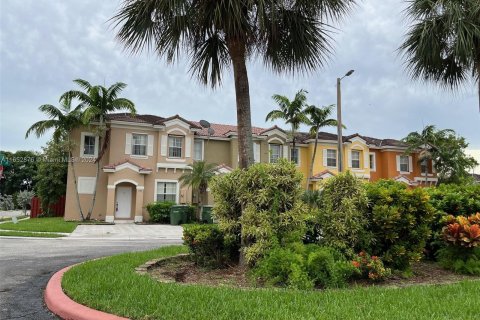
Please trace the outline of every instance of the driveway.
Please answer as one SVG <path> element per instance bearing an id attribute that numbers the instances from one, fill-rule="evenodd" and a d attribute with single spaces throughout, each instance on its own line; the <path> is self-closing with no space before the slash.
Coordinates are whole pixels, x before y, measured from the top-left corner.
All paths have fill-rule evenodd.
<path id="1" fill-rule="evenodd" d="M 182 227 L 169 225 L 148 225 L 126 224 L 117 224 L 113 225 L 78 225 L 74 232 L 70 234 L 69 238 L 82 239 L 95 239 L 128 240 L 141 240 L 160 239 L 181 241 L 183 232 Z"/>
<path id="2" fill-rule="evenodd" d="M 106 238 L 97 240 L 81 236 L 51 239 L 25 238 L 16 238 L 0 237 L 0 319 L 23 319 L 40 320 L 57 318 L 46 309 L 43 303 L 43 291 L 49 279 L 53 273 L 66 266 L 94 258 L 102 257 L 124 252 L 147 250 L 171 244 L 180 244 L 181 240 L 162 238 L 157 238 L 146 240 L 118 240 Z"/>

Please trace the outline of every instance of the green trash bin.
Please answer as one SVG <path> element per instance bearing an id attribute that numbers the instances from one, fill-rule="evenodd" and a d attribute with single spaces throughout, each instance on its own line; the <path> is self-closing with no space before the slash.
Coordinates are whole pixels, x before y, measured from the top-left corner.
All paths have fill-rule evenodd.
<path id="1" fill-rule="evenodd" d="M 188 221 L 189 208 L 188 206 L 176 205 L 171 207 L 170 212 L 170 224 L 173 225 L 179 225 L 183 223 L 187 223 Z"/>
<path id="2" fill-rule="evenodd" d="M 201 222 L 211 224 L 214 222 L 212 216 L 212 206 L 203 206 L 201 212 Z"/>

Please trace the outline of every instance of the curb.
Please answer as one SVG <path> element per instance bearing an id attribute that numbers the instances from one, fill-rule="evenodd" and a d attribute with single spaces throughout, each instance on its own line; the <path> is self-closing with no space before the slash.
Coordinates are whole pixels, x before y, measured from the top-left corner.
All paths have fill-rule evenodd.
<path id="1" fill-rule="evenodd" d="M 61 285 L 62 278 L 64 273 L 69 270 L 72 266 L 64 268 L 54 274 L 49 281 L 44 292 L 44 300 L 49 310 L 62 319 L 73 320 L 128 320 L 128 318 L 124 318 L 89 308 L 74 301 L 67 296 L 63 291 Z"/>

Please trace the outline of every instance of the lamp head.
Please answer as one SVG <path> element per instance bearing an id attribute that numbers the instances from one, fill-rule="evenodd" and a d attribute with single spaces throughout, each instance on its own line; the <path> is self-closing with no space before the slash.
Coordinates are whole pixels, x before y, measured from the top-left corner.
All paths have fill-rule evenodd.
<path id="1" fill-rule="evenodd" d="M 352 70 L 348 71 L 345 75 L 345 77 L 347 77 L 353 74 L 354 72 L 354 70 Z"/>

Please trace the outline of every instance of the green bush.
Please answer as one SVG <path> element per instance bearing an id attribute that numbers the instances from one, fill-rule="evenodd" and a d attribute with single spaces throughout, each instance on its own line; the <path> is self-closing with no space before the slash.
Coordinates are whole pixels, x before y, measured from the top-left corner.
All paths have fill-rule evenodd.
<path id="1" fill-rule="evenodd" d="M 146 208 L 150 216 L 150 222 L 161 223 L 169 223 L 170 219 L 170 211 L 171 207 L 176 204 L 173 202 L 154 202 L 147 204 Z"/>
<path id="2" fill-rule="evenodd" d="M 268 286 L 281 286 L 296 289 L 311 289 L 315 287 L 324 288 L 337 288 L 346 286 L 348 281 L 356 271 L 352 264 L 346 260 L 344 256 L 335 249 L 311 244 L 307 245 L 300 243 L 290 244 L 287 248 L 278 247 L 271 250 L 264 256 L 250 272 L 250 276 L 255 282 L 264 284 Z"/>
<path id="3" fill-rule="evenodd" d="M 238 247 L 235 240 L 225 236 L 220 230 L 217 225 L 183 225 L 184 230 L 183 235 L 184 244 L 188 246 L 193 259 L 197 265 L 202 267 L 215 268 L 223 267 L 235 260 L 238 255 Z"/>
<path id="4" fill-rule="evenodd" d="M 473 213 L 480 212 L 480 184 L 474 185 L 469 185 L 443 184 L 438 187 L 430 188 L 425 188 L 430 197 L 430 202 L 435 209 L 435 213 L 434 218 L 431 224 L 432 236 L 427 245 L 427 256 L 432 259 L 436 258 L 436 252 L 445 247 L 442 236 L 443 221 L 448 215 L 459 216 L 465 216 Z"/>
<path id="5" fill-rule="evenodd" d="M 301 200 L 302 189 L 301 185 L 302 176 L 297 170 L 294 164 L 283 159 L 275 164 L 256 164 L 245 170 L 238 169 L 227 175 L 215 177 L 211 184 L 215 203 L 212 214 L 219 223 L 220 229 L 232 238 L 242 242 L 243 252 L 247 263 L 251 266 L 271 248 L 278 245 L 282 245 L 301 240 L 305 232 L 305 216 L 308 210 Z"/>
<path id="6" fill-rule="evenodd" d="M 423 188 L 407 189 L 405 185 L 398 182 L 384 180 L 378 182 L 366 184 L 369 201 L 368 211 L 369 223 L 368 229 L 373 233 L 373 241 L 371 247 L 367 251 L 374 255 L 382 257 L 386 265 L 399 270 L 408 270 L 411 263 L 421 259 L 427 241 L 431 233 L 430 226 L 435 211 L 429 201 L 429 196 Z"/>
<path id="7" fill-rule="evenodd" d="M 326 180 L 323 186 L 322 201 L 319 208 L 318 223 L 318 227 L 321 245 L 330 246 L 339 250 L 350 258 L 353 257 L 355 251 L 360 251 L 360 249 L 370 244 L 370 236 L 366 229 L 368 222 L 366 215 L 367 207 L 368 202 L 364 184 L 361 180 L 353 176 L 350 172 L 347 172 Z"/>
<path id="8" fill-rule="evenodd" d="M 474 275 L 480 275 L 480 247 L 473 248 L 469 248 L 459 247 L 449 245 L 441 249 L 437 253 L 437 258 L 440 265 L 444 268 L 458 273 Z"/>

